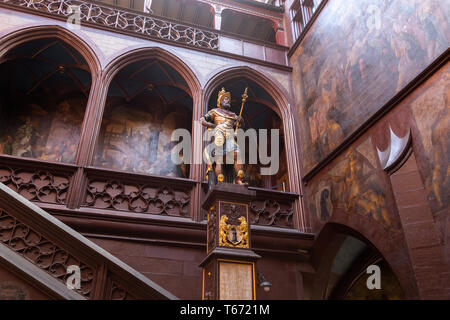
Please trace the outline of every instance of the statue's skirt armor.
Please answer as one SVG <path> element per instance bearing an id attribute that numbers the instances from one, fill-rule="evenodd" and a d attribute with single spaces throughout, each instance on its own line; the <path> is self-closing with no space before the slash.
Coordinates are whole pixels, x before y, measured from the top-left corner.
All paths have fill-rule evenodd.
<path id="1" fill-rule="evenodd" d="M 211 157 L 223 156 L 231 152 L 239 152 L 239 147 L 235 140 L 234 136 L 234 132 L 229 130 L 226 133 L 219 128 L 214 128 L 216 129 L 211 130 L 210 137 L 214 137 L 214 141 L 207 145 L 205 149 L 205 153 L 207 153 L 207 160 Z"/>

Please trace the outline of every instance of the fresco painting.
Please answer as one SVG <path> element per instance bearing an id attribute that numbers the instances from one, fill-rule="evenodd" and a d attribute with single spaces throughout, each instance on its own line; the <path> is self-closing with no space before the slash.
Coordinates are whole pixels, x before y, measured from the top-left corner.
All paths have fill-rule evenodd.
<path id="1" fill-rule="evenodd" d="M 185 127 L 184 120 L 185 115 L 178 111 L 164 113 L 158 112 L 156 106 L 149 111 L 142 107 L 132 107 L 125 105 L 112 108 L 111 112 L 104 116 L 94 165 L 118 170 L 149 174 L 177 177 L 189 177 L 189 166 L 185 164 L 177 165 L 171 160 L 171 152 L 177 141 L 171 142 L 171 134 L 175 129 Z"/>
<path id="2" fill-rule="evenodd" d="M 433 213 L 448 210 L 450 202 L 450 91 L 450 64 L 447 64 L 422 87 L 421 86 L 419 95 L 410 104 L 411 108 L 419 134 L 418 141 L 415 148 L 423 148 L 424 157 L 419 157 L 418 162 L 424 182 L 430 205 Z"/>
<path id="3" fill-rule="evenodd" d="M 352 146 L 338 159 L 336 163 L 317 179 L 308 184 L 307 190 L 313 200 L 309 203 L 311 211 L 315 216 L 316 223 L 322 224 L 329 220 L 337 211 L 341 211 L 347 214 L 358 214 L 368 216 L 388 230 L 399 230 L 396 220 L 391 217 L 387 207 L 387 201 L 383 186 L 378 171 L 371 139 L 369 138 L 357 146 Z"/>
<path id="4" fill-rule="evenodd" d="M 82 99 L 71 99 L 60 102 L 55 108 L 45 107 L 35 104 L 28 104 L 23 107 L 13 108 L 6 110 L 7 115 L 0 120 L 0 153 L 3 154 L 22 157 L 29 157 L 44 160 L 68 163 L 74 162 L 80 135 L 81 126 L 84 114 L 85 101 Z"/>
<path id="5" fill-rule="evenodd" d="M 347 0 L 344 5 L 341 1 L 329 1 L 291 59 L 294 69 L 293 73 L 297 108 L 303 147 L 303 162 L 305 175 L 356 130 L 435 59 L 450 46 L 450 30 L 449 25 L 450 7 L 440 0 Z"/>

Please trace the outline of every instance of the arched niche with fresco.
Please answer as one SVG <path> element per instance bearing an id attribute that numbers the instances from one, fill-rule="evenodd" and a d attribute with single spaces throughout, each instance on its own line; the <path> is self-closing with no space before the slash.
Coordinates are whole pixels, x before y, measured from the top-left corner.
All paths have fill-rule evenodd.
<path id="1" fill-rule="evenodd" d="M 256 164 L 250 164 L 249 152 L 252 148 L 249 144 L 250 139 L 246 138 L 245 153 L 245 161 L 244 170 L 245 174 L 244 181 L 248 182 L 249 186 L 282 191 L 288 191 L 289 187 L 287 164 L 283 124 L 279 113 L 280 111 L 273 98 L 269 95 L 265 89 L 253 81 L 245 77 L 238 77 L 224 81 L 213 90 L 208 102 L 208 109 L 215 108 L 217 104 L 218 92 L 223 88 L 231 94 L 231 111 L 239 115 L 242 103 L 242 95 L 246 87 L 248 88 L 248 97 L 244 106 L 242 114 L 245 125 L 242 129 L 245 131 L 251 128 L 256 130 L 257 136 L 257 144 L 256 149 L 258 153 Z M 276 174 L 270 175 L 261 175 L 261 167 L 268 167 L 268 165 L 261 164 L 259 153 L 260 145 L 259 129 L 267 129 L 267 152 L 270 157 L 272 151 L 271 140 L 271 129 L 277 129 L 279 134 L 278 145 L 280 150 L 277 154 L 279 163 L 279 167 Z"/>
<path id="2" fill-rule="evenodd" d="M 172 132 L 177 129 L 185 129 L 191 132 L 193 102 L 191 93 L 186 82 L 181 75 L 166 63 L 155 59 L 144 59 L 127 65 L 116 74 L 110 84 L 94 159 L 94 165 L 115 170 L 163 176 L 189 178 L 189 164 L 172 162 L 171 151 L 178 141 L 171 141 Z"/>
<path id="3" fill-rule="evenodd" d="M 74 163 L 80 137 L 81 127 L 91 87 L 91 75 L 89 67 L 84 58 L 71 46 L 58 38 L 43 38 L 23 43 L 13 48 L 2 57 L 0 65 L 0 85 L 2 89 L 0 96 L 0 154 L 22 157 L 29 157 L 49 161 L 69 163 Z"/>

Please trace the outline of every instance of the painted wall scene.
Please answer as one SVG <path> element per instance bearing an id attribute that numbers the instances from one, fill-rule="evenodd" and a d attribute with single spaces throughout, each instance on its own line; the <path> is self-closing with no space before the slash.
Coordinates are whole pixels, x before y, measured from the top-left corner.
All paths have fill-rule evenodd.
<path id="1" fill-rule="evenodd" d="M 244 130 L 255 129 L 258 135 L 259 129 L 267 129 L 268 155 L 271 156 L 271 129 L 279 129 L 279 168 L 277 173 L 271 176 L 265 175 L 261 175 L 260 168 L 268 165 L 262 165 L 258 154 L 257 164 L 250 164 L 249 149 L 250 151 L 249 139 L 246 141 L 245 154 L 246 161 L 244 167 L 245 176 L 244 179 L 250 186 L 270 189 L 275 190 L 283 190 L 288 191 L 289 186 L 286 153 L 283 124 L 279 114 L 279 110 L 273 98 L 260 86 L 252 80 L 245 78 L 233 78 L 222 83 L 214 89 L 208 103 L 209 110 L 215 108 L 217 104 L 218 92 L 223 88 L 231 94 L 231 111 L 239 115 L 242 104 L 242 98 L 245 88 L 248 88 L 248 96 L 242 112 L 242 116 L 244 120 L 244 127 L 239 126 Z M 259 136 L 256 147 L 258 153 L 259 151 Z"/>
<path id="2" fill-rule="evenodd" d="M 189 164 L 177 164 L 172 161 L 171 152 L 178 141 L 171 141 L 172 132 L 176 129 L 182 128 L 191 131 L 192 121 L 192 99 L 187 84 L 175 70 L 163 62 L 155 60 L 143 60 L 131 64 L 120 71 L 112 81 L 110 86 L 98 142 L 94 165 L 117 170 L 156 175 L 189 178 Z"/>
<path id="3" fill-rule="evenodd" d="M 413 114 L 418 137 L 415 141 L 415 148 L 424 152 L 419 152 L 418 163 L 426 189 L 431 208 L 433 213 L 438 213 L 448 209 L 450 202 L 450 89 L 450 64 L 447 63 L 444 67 L 424 84 L 420 87 L 410 103 L 411 112 Z"/>
<path id="4" fill-rule="evenodd" d="M 376 0 L 350 0 L 345 2 L 329 0 L 291 59 L 294 69 L 293 74 L 302 143 L 304 174 L 308 172 L 329 154 L 432 62 L 448 48 L 450 43 L 449 6 L 438 0 Z"/>
<path id="5" fill-rule="evenodd" d="M 43 160 L 70 163 L 74 162 L 78 145 L 82 123 L 91 85 L 91 78 L 88 66 L 80 54 L 71 47 L 60 40 L 48 38 L 36 40 L 24 43 L 8 52 L 0 66 L 2 92 L 0 96 L 0 153 L 20 157 L 29 157 Z"/>
<path id="6" fill-rule="evenodd" d="M 314 229 L 318 229 L 337 214 L 351 215 L 356 214 L 368 217 L 389 231 L 400 231 L 401 227 L 397 217 L 393 217 L 389 204 L 393 200 L 388 198 L 387 186 L 382 178 L 376 157 L 374 147 L 370 138 L 365 138 L 361 143 L 353 145 L 320 174 L 309 183 L 306 188 Z"/>

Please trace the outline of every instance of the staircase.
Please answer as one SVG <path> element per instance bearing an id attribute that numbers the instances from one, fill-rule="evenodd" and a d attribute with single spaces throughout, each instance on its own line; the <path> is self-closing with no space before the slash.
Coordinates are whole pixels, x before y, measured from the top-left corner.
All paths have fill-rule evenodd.
<path id="1" fill-rule="evenodd" d="M 13 298 L 24 299 L 28 298 L 51 299 L 84 300 L 88 299 L 101 300 L 170 299 L 179 299 L 100 247 L 6 186 L 0 182 L 0 298 Z"/>

